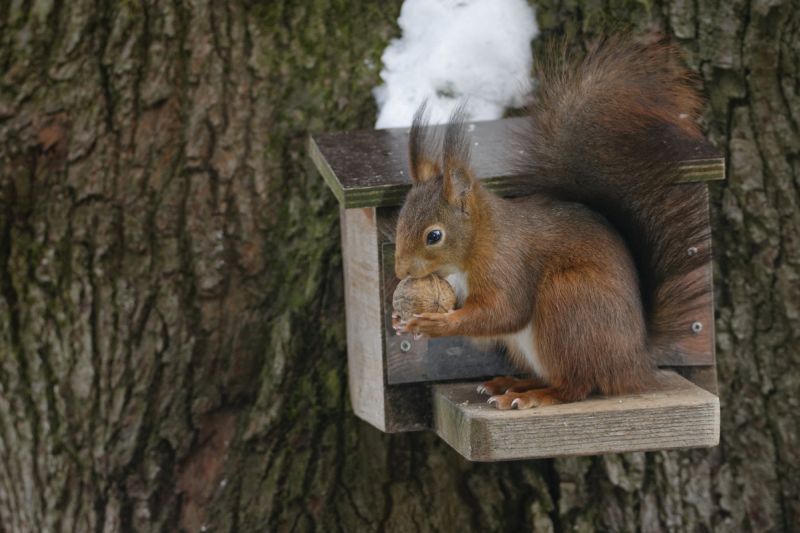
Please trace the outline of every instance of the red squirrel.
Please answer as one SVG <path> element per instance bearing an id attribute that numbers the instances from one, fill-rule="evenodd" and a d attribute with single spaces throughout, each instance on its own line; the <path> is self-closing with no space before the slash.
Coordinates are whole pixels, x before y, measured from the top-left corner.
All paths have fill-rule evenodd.
<path id="1" fill-rule="evenodd" d="M 412 186 L 399 213 L 396 231 L 395 273 L 399 279 L 437 274 L 447 279 L 457 291 L 459 308 L 446 313 L 425 313 L 396 324 L 396 330 L 435 337 L 456 335 L 503 343 L 514 361 L 532 373 L 534 379 L 496 378 L 478 387 L 498 409 L 527 408 L 581 400 L 593 393 L 615 395 L 640 391 L 653 381 L 656 354 L 678 349 L 678 341 L 691 334 L 690 315 L 707 295 L 691 273 L 711 261 L 703 200 L 691 191 L 670 186 L 677 180 L 678 144 L 664 139 L 701 139 L 697 121 L 702 105 L 692 74 L 681 63 L 676 48 L 664 43 L 641 44 L 620 36 L 595 44 L 581 61 L 567 60 L 563 47 L 550 48 L 553 56 L 542 71 L 528 127 L 510 153 L 524 152 L 519 174 L 530 175 L 530 196 L 502 199 L 479 184 L 470 168 L 470 145 L 462 109 L 455 112 L 440 141 L 427 125 L 424 103 L 416 113 L 408 140 Z"/>

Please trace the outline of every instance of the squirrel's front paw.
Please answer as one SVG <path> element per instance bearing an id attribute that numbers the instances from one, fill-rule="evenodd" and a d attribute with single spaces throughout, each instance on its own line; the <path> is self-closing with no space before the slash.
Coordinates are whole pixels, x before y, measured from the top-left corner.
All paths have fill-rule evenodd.
<path id="1" fill-rule="evenodd" d="M 415 334 L 423 334 L 432 337 L 448 336 L 453 335 L 454 324 L 451 318 L 452 313 L 423 313 L 416 315 L 406 323 L 404 328 L 406 332 L 411 332 Z"/>

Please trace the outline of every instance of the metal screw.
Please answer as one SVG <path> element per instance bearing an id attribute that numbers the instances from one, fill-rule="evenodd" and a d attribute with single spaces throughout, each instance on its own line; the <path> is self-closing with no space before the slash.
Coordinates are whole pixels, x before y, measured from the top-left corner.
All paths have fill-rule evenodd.
<path id="1" fill-rule="evenodd" d="M 691 328 L 694 333 L 699 333 L 702 331 L 703 327 L 702 323 L 698 321 L 696 321 L 692 323 Z"/>
<path id="2" fill-rule="evenodd" d="M 411 343 L 407 340 L 403 340 L 400 344 L 400 349 L 402 352 L 406 352 L 410 351 L 411 347 Z"/>
<path id="3" fill-rule="evenodd" d="M 688 248 L 687 253 L 690 257 L 691 256 L 695 255 L 698 251 L 697 247 L 696 247 L 693 246 Z"/>

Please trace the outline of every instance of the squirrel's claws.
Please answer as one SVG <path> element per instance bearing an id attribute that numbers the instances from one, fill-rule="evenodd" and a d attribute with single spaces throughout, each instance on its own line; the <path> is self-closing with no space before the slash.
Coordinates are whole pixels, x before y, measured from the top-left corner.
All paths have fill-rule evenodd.
<path id="1" fill-rule="evenodd" d="M 501 395 L 493 395 L 486 401 L 495 408 L 501 410 L 507 410 L 511 408 L 508 398 Z"/>
<path id="2" fill-rule="evenodd" d="M 513 395 L 507 394 L 500 394 L 498 395 L 493 395 L 488 399 L 488 403 L 494 407 L 501 410 L 507 410 L 521 408 L 521 404 L 517 403 L 518 400 Z"/>
<path id="3" fill-rule="evenodd" d="M 422 337 L 423 333 L 418 330 L 418 326 L 413 319 L 408 321 L 400 321 L 396 322 L 393 326 L 397 335 L 412 334 L 415 341 Z"/>

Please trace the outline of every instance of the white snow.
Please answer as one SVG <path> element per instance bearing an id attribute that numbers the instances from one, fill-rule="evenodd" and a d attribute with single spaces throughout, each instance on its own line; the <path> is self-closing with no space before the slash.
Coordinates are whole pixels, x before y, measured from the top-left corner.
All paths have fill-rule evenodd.
<path id="1" fill-rule="evenodd" d="M 532 61 L 530 43 L 538 33 L 533 10 L 524 0 L 405 0 L 398 22 L 402 32 L 401 38 L 392 41 L 382 55 L 383 67 L 381 74 L 384 83 L 373 91 L 380 110 L 375 128 L 402 127 L 410 125 L 414 112 L 422 101 L 427 98 L 432 123 L 444 123 L 455 106 L 466 100 L 469 120 L 487 120 L 500 118 L 506 107 L 517 107 L 523 104 L 530 89 L 530 74 Z"/>

